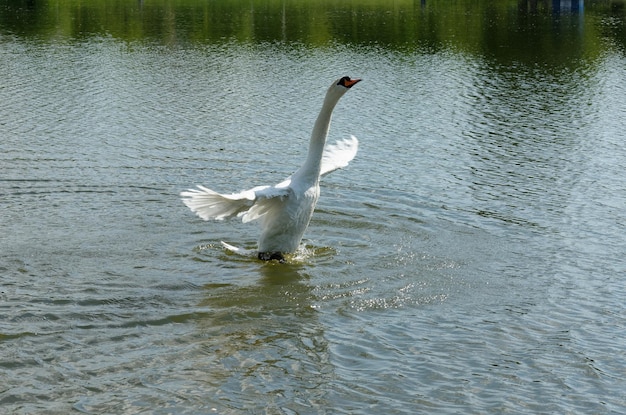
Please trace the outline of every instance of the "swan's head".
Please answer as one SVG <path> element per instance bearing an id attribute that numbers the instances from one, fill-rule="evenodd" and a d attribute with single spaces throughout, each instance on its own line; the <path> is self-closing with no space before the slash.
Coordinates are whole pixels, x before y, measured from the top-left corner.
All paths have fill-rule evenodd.
<path id="1" fill-rule="evenodd" d="M 349 89 L 357 83 L 361 81 L 359 78 L 353 79 L 347 76 L 344 76 L 334 82 L 335 85 L 345 87 L 343 88 Z"/>
<path id="2" fill-rule="evenodd" d="M 358 78 L 352 79 L 347 76 L 341 78 L 334 81 L 329 88 L 325 97 L 332 100 L 336 102 L 342 96 L 353 86 L 362 80 Z"/>

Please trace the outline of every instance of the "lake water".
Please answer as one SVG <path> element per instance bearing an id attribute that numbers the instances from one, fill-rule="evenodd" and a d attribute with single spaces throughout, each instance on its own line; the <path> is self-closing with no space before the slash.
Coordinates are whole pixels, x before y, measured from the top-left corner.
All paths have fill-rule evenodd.
<path id="1" fill-rule="evenodd" d="M 177 2 L 25 2 L 0 0 L 0 412 L 19 414 L 174 414 L 379 414 L 626 413 L 626 145 L 626 8 L 623 2 L 427 1 L 310 2 L 287 1 Z M 365 79 L 342 98 L 335 112 L 328 141 L 357 135 L 361 149 L 349 167 L 323 178 L 322 195 L 300 253 L 287 264 L 265 263 L 227 253 L 218 241 L 254 248 L 259 228 L 236 221 L 203 222 L 180 203 L 179 192 L 200 183 L 223 193 L 280 181 L 294 171 L 305 157 L 309 134 L 329 83 L 344 74 Z"/>

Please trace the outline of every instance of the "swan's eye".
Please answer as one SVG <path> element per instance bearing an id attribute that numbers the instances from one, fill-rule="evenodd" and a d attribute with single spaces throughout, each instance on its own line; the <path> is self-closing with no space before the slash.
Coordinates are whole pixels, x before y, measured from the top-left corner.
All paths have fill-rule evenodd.
<path id="1" fill-rule="evenodd" d="M 337 84 L 337 85 L 346 86 L 346 82 L 349 82 L 351 77 L 345 76 L 341 78 Z"/>

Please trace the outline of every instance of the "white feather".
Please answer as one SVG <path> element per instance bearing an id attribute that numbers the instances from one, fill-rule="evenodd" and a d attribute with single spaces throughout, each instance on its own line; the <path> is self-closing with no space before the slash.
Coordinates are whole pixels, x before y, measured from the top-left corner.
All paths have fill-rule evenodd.
<path id="1" fill-rule="evenodd" d="M 242 256 L 252 256 L 256 255 L 256 251 L 243 248 L 236 247 L 227 243 L 223 241 L 220 241 L 223 247 L 232 252 Z"/>
<path id="2" fill-rule="evenodd" d="M 236 194 L 226 195 L 220 194 L 199 184 L 197 189 L 191 189 L 181 193 L 184 203 L 194 212 L 203 219 L 207 220 L 211 219 L 220 220 L 233 217 L 249 209 L 254 204 L 255 196 L 253 192 L 247 191 Z"/>
<path id="3" fill-rule="evenodd" d="M 351 138 L 338 141 L 332 145 L 327 145 L 324 151 L 322 158 L 320 175 L 322 176 L 340 168 L 345 168 L 356 155 L 358 150 L 358 141 L 355 136 L 351 135 Z"/>

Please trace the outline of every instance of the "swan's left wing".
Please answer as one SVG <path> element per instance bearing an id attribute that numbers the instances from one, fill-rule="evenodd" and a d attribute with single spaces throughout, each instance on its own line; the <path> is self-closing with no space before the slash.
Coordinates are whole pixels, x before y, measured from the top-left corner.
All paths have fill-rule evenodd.
<path id="1" fill-rule="evenodd" d="M 263 214 L 268 202 L 277 199 L 281 201 L 284 197 L 289 195 L 289 188 L 290 180 L 287 180 L 275 186 L 261 186 L 233 194 L 220 194 L 203 186 L 198 185 L 196 189 L 190 189 L 181 193 L 184 203 L 194 212 L 204 220 L 221 220 L 230 218 L 235 216 L 242 217 L 244 222 L 256 219 Z"/>
<path id="2" fill-rule="evenodd" d="M 358 141 L 356 137 L 352 136 L 350 138 L 338 141 L 334 144 L 326 146 L 322 157 L 321 170 L 320 175 L 323 176 L 333 171 L 347 166 L 349 163 L 355 156 L 358 150 Z"/>
<path id="3" fill-rule="evenodd" d="M 286 197 L 290 196 L 292 190 L 289 186 L 291 183 L 291 179 L 289 178 L 275 186 L 263 186 L 252 189 L 255 194 L 254 204 L 246 211 L 239 214 L 242 218 L 242 222 L 246 223 L 252 221 L 260 219 L 262 222 L 274 213 L 281 211 Z"/>

